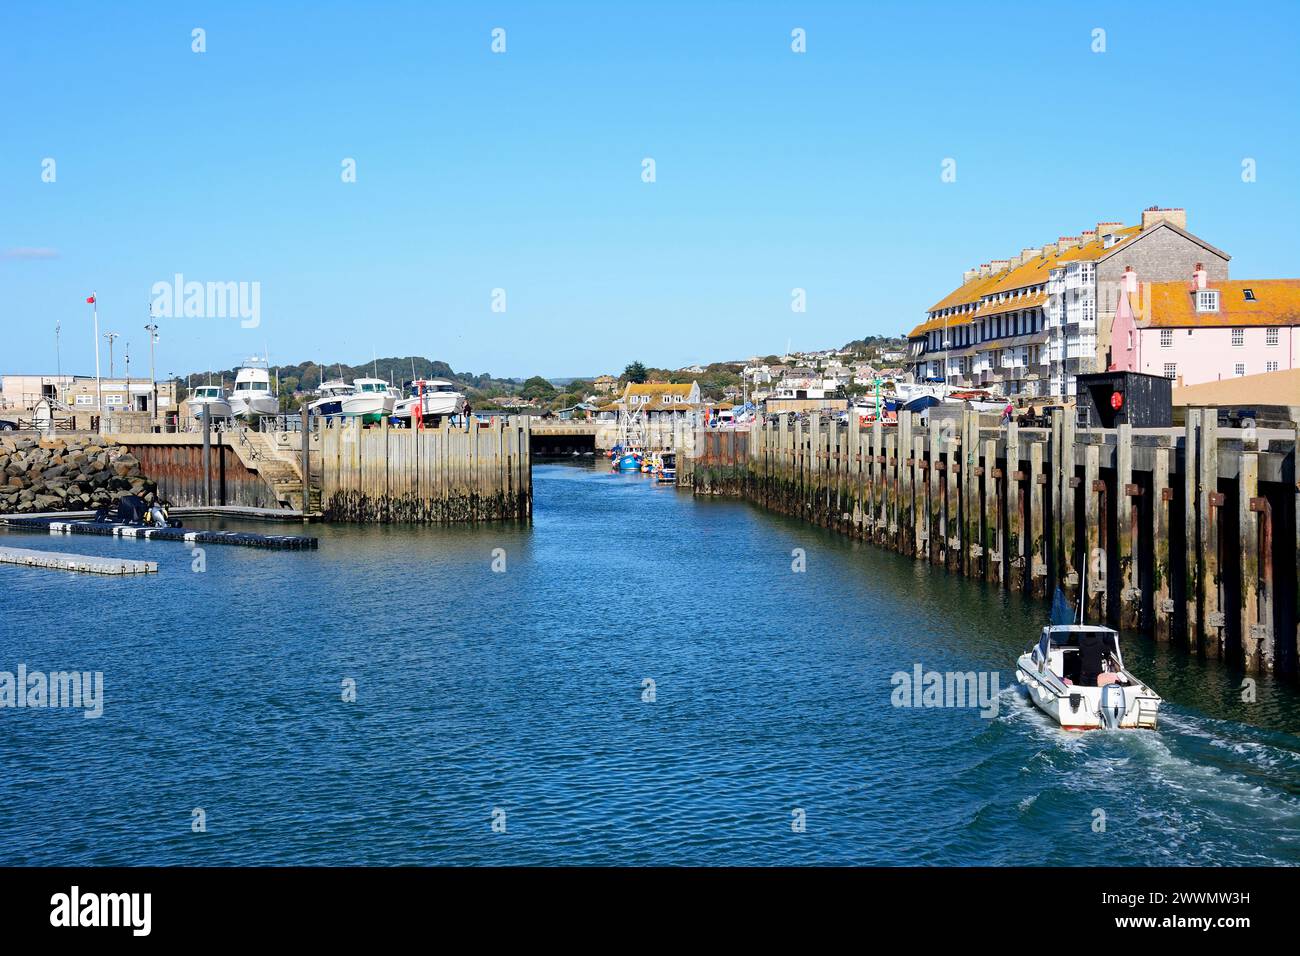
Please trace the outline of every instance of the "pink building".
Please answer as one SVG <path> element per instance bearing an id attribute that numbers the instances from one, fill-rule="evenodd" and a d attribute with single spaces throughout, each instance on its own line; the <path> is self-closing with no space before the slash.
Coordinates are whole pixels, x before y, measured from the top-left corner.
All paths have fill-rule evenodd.
<path id="1" fill-rule="evenodd" d="M 1199 264 L 1189 281 L 1141 283 L 1131 267 L 1124 274 L 1109 350 L 1109 369 L 1167 376 L 1189 385 L 1300 367 L 1300 279 L 1240 280 L 1208 280 L 1206 272 Z M 1300 396 L 1279 397 L 1279 402 L 1300 404 Z"/>

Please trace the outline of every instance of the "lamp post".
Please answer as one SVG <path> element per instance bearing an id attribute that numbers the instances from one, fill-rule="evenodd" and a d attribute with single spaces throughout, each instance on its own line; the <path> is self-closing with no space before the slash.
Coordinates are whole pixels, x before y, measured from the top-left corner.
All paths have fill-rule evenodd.
<path id="1" fill-rule="evenodd" d="M 110 360 L 110 380 L 114 377 L 113 343 L 121 335 L 116 332 L 110 331 L 104 333 L 104 338 L 109 342 Z"/>
<path id="2" fill-rule="evenodd" d="M 150 380 L 151 384 L 150 397 L 150 426 L 152 430 L 157 418 L 157 388 L 155 368 L 155 345 L 158 340 L 158 327 L 152 321 L 144 327 L 149 334 L 150 348 Z"/>

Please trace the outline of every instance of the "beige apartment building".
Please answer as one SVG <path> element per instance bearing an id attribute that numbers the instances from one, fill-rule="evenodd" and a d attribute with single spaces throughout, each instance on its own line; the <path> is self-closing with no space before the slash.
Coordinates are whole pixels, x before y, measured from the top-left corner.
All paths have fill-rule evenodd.
<path id="1" fill-rule="evenodd" d="M 908 366 L 917 381 L 940 380 L 959 386 L 994 389 L 1011 397 L 1073 397 L 1077 375 L 1106 369 L 1111 346 L 1110 337 L 1125 271 L 1130 268 L 1154 282 L 1187 278 L 1200 263 L 1212 280 L 1227 280 L 1229 256 L 1188 231 L 1186 210 L 1153 206 L 1143 210 L 1137 225 L 1108 220 L 1041 246 L 1027 247 L 1007 259 L 994 259 L 964 273 L 961 285 L 930 307 L 926 319 L 909 333 Z"/>

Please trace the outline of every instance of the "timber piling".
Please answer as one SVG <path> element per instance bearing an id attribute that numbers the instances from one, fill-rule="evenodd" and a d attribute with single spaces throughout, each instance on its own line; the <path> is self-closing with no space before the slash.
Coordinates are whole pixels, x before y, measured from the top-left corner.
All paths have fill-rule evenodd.
<path id="1" fill-rule="evenodd" d="M 1292 558 L 1300 486 L 1296 479 L 1296 431 L 1219 429 L 1215 413 L 1190 410 L 1184 429 L 1077 429 L 1073 420 L 1057 410 L 1048 429 L 1005 427 L 968 409 L 956 416 L 923 424 L 914 413 L 887 430 L 878 422 L 865 429 L 811 415 L 807 424 L 787 414 L 747 431 L 701 429 L 694 438 L 695 454 L 679 464 L 679 483 L 699 494 L 740 496 L 766 507 L 1017 593 L 1045 599 L 1059 584 L 1074 605 L 1083 591 L 1085 621 L 1152 633 L 1160 643 L 1169 643 L 1255 671 L 1296 674 L 1300 630 L 1295 597 L 1300 588 L 1300 559 Z"/>

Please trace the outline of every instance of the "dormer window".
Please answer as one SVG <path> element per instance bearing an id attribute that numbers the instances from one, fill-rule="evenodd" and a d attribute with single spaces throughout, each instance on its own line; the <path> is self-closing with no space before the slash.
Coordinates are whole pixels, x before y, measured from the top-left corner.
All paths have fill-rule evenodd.
<path id="1" fill-rule="evenodd" d="M 1213 290 L 1203 289 L 1197 291 L 1197 301 L 1196 303 L 1197 311 L 1203 313 L 1217 313 L 1219 310 L 1219 290 Z"/>
<path id="2" fill-rule="evenodd" d="M 1252 288 L 1245 288 L 1243 291 L 1244 300 L 1249 301 L 1255 301 L 1256 297 Z"/>

